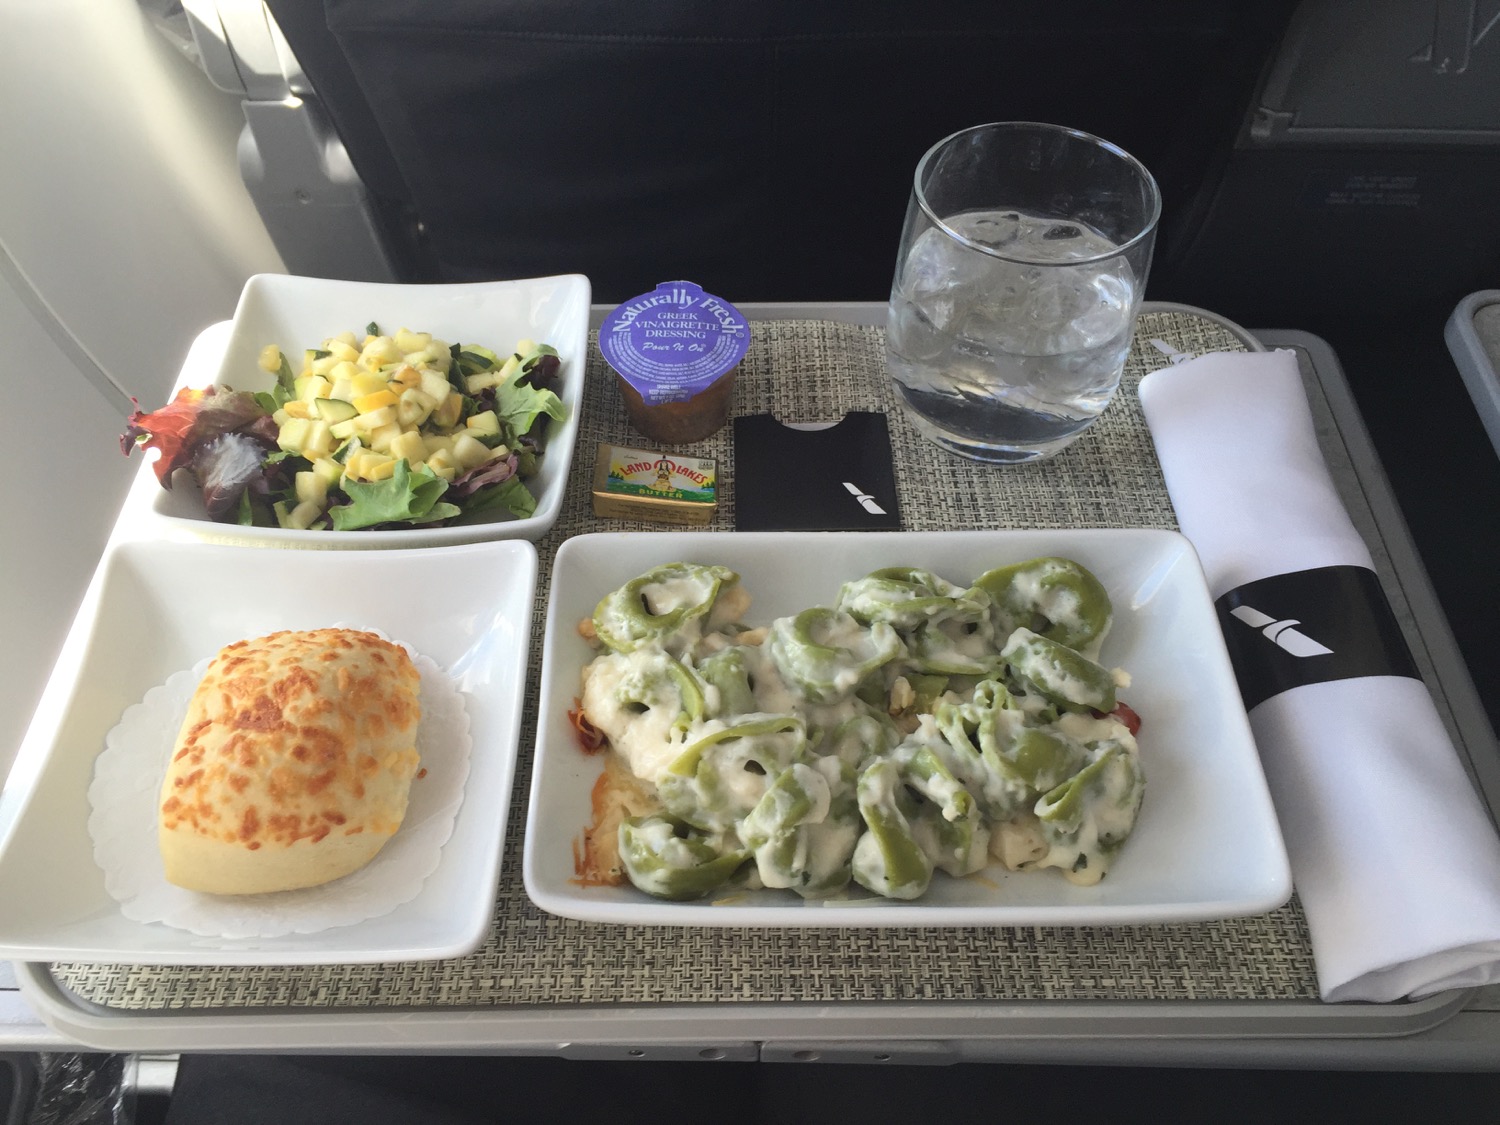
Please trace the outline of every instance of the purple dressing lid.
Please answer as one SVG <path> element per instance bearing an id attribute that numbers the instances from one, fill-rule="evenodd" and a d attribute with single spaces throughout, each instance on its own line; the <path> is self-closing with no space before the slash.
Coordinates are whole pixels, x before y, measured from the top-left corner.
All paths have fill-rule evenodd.
<path id="1" fill-rule="evenodd" d="M 634 387 L 648 405 L 685 401 L 699 394 L 741 361 L 749 348 L 750 336 L 749 323 L 734 306 L 693 283 L 679 280 L 660 284 L 654 291 L 628 300 L 609 313 L 599 330 L 599 348 L 610 366 Z"/>

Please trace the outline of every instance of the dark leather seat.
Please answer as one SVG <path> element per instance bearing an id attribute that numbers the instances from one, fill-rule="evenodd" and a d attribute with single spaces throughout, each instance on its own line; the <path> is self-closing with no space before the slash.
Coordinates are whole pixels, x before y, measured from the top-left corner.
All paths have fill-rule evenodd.
<path id="1" fill-rule="evenodd" d="M 618 300 L 671 278 L 687 277 L 736 300 L 884 299 L 915 164 L 927 147 L 951 131 L 988 120 L 1049 120 L 1106 136 L 1141 157 L 1162 183 L 1167 217 L 1159 239 L 1157 274 L 1171 269 L 1174 245 L 1194 222 L 1293 4 L 1226 0 L 955 0 L 919 5 L 899 0 L 721 0 L 713 4 L 680 0 L 446 0 L 270 0 L 270 6 L 383 215 L 406 280 L 463 281 L 580 270 L 592 277 L 598 301 Z"/>

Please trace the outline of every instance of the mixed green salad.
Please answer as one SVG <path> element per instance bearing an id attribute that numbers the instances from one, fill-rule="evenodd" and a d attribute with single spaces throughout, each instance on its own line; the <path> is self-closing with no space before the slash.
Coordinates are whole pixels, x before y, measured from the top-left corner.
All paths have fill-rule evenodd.
<path id="1" fill-rule="evenodd" d="M 305 351 L 297 371 L 275 344 L 263 349 L 259 366 L 277 377 L 269 392 L 238 391 L 226 386 L 180 390 L 169 405 L 154 412 L 133 411 L 120 443 L 125 454 L 138 447 L 159 450 L 155 472 L 169 490 L 177 468 L 187 469 L 200 486 L 209 517 L 221 522 L 295 529 L 361 530 L 440 525 L 483 513 L 506 511 L 521 519 L 534 513 L 537 501 L 527 482 L 537 474 L 551 421 L 565 421 L 568 409 L 558 395 L 561 362 L 554 347 L 523 339 L 504 357 L 478 344 L 453 344 L 404 328 L 387 336 L 372 322 L 362 335 L 344 331 Z"/>

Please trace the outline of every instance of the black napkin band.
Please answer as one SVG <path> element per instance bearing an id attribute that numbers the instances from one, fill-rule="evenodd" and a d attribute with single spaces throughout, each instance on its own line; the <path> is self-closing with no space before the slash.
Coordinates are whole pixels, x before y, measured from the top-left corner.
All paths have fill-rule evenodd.
<path id="1" fill-rule="evenodd" d="M 1246 709 L 1291 688 L 1344 679 L 1377 676 L 1421 677 L 1375 573 L 1366 567 L 1342 565 L 1285 573 L 1247 583 L 1222 595 L 1214 603 Z"/>

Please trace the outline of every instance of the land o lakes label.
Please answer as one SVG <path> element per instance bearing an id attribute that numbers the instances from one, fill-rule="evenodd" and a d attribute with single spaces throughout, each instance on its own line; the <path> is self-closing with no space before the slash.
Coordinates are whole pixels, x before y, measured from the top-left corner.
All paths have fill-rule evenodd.
<path id="1" fill-rule="evenodd" d="M 717 508 L 717 463 L 710 459 L 671 455 L 645 450 L 599 444 L 593 484 L 593 507 L 597 516 L 683 524 L 707 524 Z"/>

